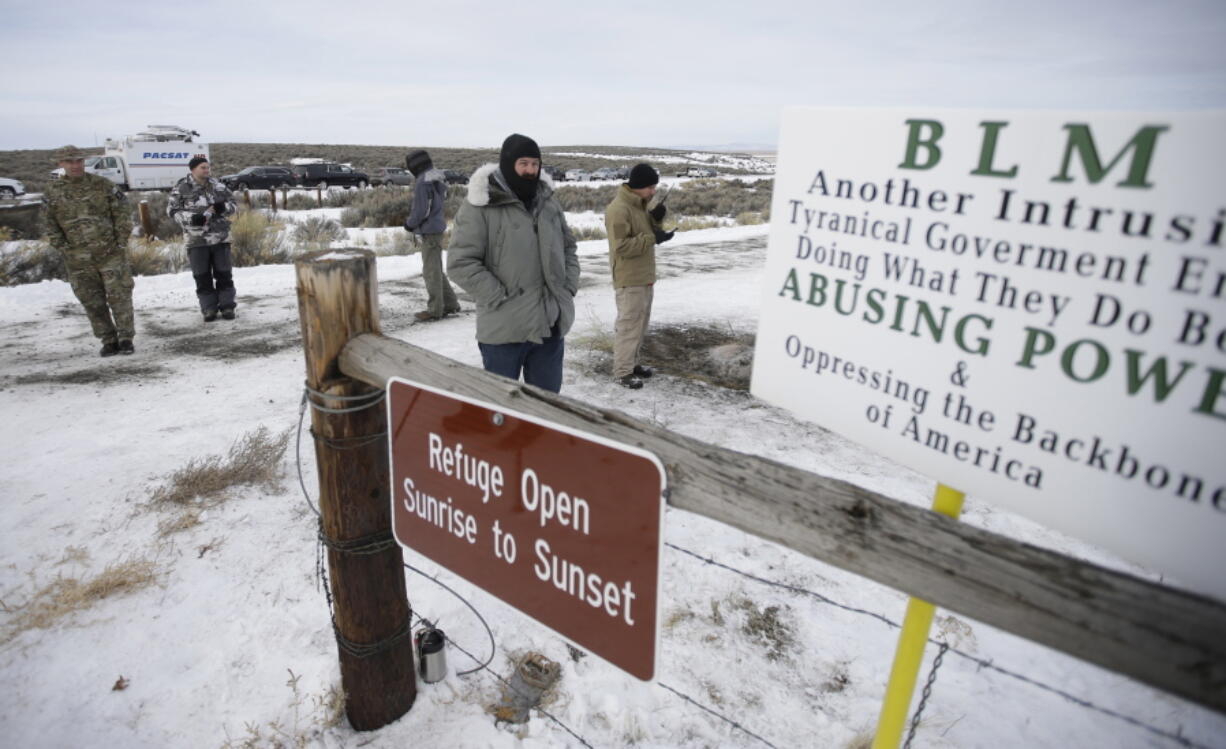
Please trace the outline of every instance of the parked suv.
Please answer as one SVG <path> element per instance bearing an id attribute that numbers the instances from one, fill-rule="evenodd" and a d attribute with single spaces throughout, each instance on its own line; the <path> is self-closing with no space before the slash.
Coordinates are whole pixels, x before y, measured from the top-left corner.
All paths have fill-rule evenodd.
<path id="1" fill-rule="evenodd" d="M 17 180 L 6 178 L 0 178 L 0 198 L 13 198 L 26 192 L 23 184 Z"/>
<path id="2" fill-rule="evenodd" d="M 469 180 L 468 176 L 455 170 L 445 169 L 443 171 L 446 183 L 449 184 L 467 184 Z"/>
<path id="3" fill-rule="evenodd" d="M 566 172 L 565 176 L 567 181 L 590 181 L 592 175 L 582 169 L 571 169 Z"/>
<path id="4" fill-rule="evenodd" d="M 542 165 L 541 170 L 549 174 L 554 181 L 566 181 L 566 174 L 564 170 L 559 167 L 551 165 Z"/>
<path id="5" fill-rule="evenodd" d="M 601 180 L 614 180 L 618 178 L 618 171 L 614 168 L 607 167 L 603 168 L 600 168 L 592 172 L 590 179 L 594 181 Z"/>
<path id="6" fill-rule="evenodd" d="M 716 170 L 704 167 L 691 166 L 676 174 L 679 177 L 713 177 L 717 176 Z"/>
<path id="7" fill-rule="evenodd" d="M 406 185 L 410 186 L 414 184 L 415 180 L 414 176 L 404 168 L 394 167 L 387 167 L 374 169 L 370 176 L 370 184 L 375 185 Z"/>
<path id="8" fill-rule="evenodd" d="M 348 166 L 334 163 L 314 163 L 310 164 L 293 165 L 292 171 L 298 184 L 305 187 L 318 187 L 326 189 L 332 186 L 366 188 L 370 182 L 369 176 L 365 173 Z"/>
<path id="9" fill-rule="evenodd" d="M 221 177 L 220 181 L 232 190 L 259 189 L 270 189 L 293 185 L 295 181 L 294 175 L 289 168 L 270 166 L 253 166 L 242 169 L 239 173 Z"/>

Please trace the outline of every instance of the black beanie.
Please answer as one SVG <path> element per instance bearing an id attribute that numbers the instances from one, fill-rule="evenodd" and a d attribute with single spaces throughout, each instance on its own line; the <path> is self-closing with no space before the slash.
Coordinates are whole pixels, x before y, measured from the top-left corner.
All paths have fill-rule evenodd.
<path id="1" fill-rule="evenodd" d="M 628 187 L 632 189 L 639 189 L 658 184 L 659 180 L 658 173 L 649 165 L 645 163 L 640 163 L 633 167 L 630 172 L 628 182 Z"/>
<path id="2" fill-rule="evenodd" d="M 525 206 L 530 208 L 535 197 L 539 179 L 522 177 L 517 174 L 514 166 L 516 161 L 521 158 L 541 158 L 541 152 L 536 142 L 527 136 L 516 133 L 507 137 L 502 144 L 499 164 L 501 172 L 508 185 Z"/>
<path id="3" fill-rule="evenodd" d="M 424 150 L 418 149 L 407 154 L 405 159 L 406 167 L 414 176 L 419 176 L 433 166 L 432 161 L 428 153 Z"/>
<path id="4" fill-rule="evenodd" d="M 208 163 L 208 159 L 198 156 L 193 158 L 188 162 L 189 170 L 194 170 L 199 164 L 204 163 Z"/>

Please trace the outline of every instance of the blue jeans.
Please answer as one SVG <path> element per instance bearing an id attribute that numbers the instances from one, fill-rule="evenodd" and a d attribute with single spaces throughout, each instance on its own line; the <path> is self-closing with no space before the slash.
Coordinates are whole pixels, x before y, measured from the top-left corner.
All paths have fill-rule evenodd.
<path id="1" fill-rule="evenodd" d="M 564 349 L 564 337 L 560 335 L 555 324 L 550 335 L 539 344 L 529 343 L 489 344 L 479 343 L 484 369 L 490 372 L 518 380 L 522 371 L 524 382 L 556 393 L 560 392 Z"/>

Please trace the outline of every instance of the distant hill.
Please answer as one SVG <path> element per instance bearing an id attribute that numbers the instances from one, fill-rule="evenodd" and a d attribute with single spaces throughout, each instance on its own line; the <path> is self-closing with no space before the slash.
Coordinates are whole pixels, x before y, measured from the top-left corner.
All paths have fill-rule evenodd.
<path id="1" fill-rule="evenodd" d="M 288 165 L 291 158 L 314 157 L 350 164 L 359 169 L 366 170 L 388 166 L 403 166 L 405 154 L 416 148 L 425 148 L 431 153 L 435 166 L 469 173 L 484 163 L 497 160 L 498 149 L 442 148 L 418 145 L 402 146 L 381 146 L 261 143 L 209 143 L 215 177 L 232 173 L 248 166 L 261 165 Z M 630 166 L 640 161 L 650 163 L 663 174 L 674 173 L 680 164 L 697 164 L 715 166 L 724 174 L 770 173 L 770 166 L 746 153 L 706 152 L 698 159 L 694 149 L 667 149 L 639 147 L 578 145 L 574 146 L 542 146 L 544 161 L 564 169 L 593 169 L 601 167 Z M 54 149 L 0 150 L 0 176 L 22 180 L 29 192 L 39 192 L 50 179 L 49 172 L 56 167 L 51 160 Z M 103 153 L 101 148 L 85 148 L 90 155 Z"/>

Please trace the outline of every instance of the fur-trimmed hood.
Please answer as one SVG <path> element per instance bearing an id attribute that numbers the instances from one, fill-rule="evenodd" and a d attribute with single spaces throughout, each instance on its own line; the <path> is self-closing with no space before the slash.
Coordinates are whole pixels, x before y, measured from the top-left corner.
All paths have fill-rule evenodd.
<path id="1" fill-rule="evenodd" d="M 497 163 L 486 163 L 473 172 L 468 183 L 467 201 L 474 206 L 483 207 L 491 204 L 495 205 L 518 200 L 507 184 Z M 542 185 L 538 189 L 537 200 L 538 204 L 549 198 L 554 190 L 553 178 L 542 169 L 539 178 Z"/>

